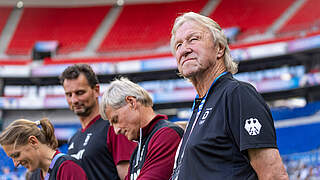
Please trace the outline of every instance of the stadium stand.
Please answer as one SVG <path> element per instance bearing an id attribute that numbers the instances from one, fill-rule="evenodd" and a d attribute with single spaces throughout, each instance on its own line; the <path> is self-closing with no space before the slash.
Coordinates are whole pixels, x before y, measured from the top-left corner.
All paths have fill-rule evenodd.
<path id="1" fill-rule="evenodd" d="M 320 134 L 318 130 L 320 127 L 320 122 L 318 117 L 320 110 L 320 102 L 318 101 L 316 102 L 308 103 L 305 107 L 289 108 L 284 107 L 280 108 L 272 108 L 272 114 L 274 118 L 276 126 L 277 138 L 279 150 L 282 155 L 289 155 L 293 153 L 298 153 L 310 151 L 319 148 L 320 144 L 317 138 Z"/>
<path id="2" fill-rule="evenodd" d="M 246 37 L 251 35 L 264 33 L 269 26 L 291 5 L 292 1 L 290 0 L 281 0 L 283 1 L 271 0 L 266 1 L 264 0 L 236 0 L 238 1 L 230 0 L 222 0 L 213 12 L 209 16 L 217 21 L 223 28 L 236 27 L 240 28 L 241 36 L 239 35 L 238 39 L 242 39 Z"/>
<path id="3" fill-rule="evenodd" d="M 0 60 L 0 125 L 4 126 L 17 117 L 30 117 L 34 119 L 44 115 L 51 117 L 57 123 L 63 122 L 60 130 L 61 135 L 65 138 L 70 136 L 61 129 L 66 128 L 66 121 L 71 124 L 75 122 L 67 107 L 62 87 L 58 83 L 57 77 L 67 65 L 77 63 L 90 63 L 99 76 L 101 84 L 101 91 L 107 86 L 106 82 L 115 76 L 123 75 L 138 81 L 153 94 L 156 108 L 175 108 L 179 112 L 183 108 L 190 110 L 195 93 L 190 84 L 176 77 L 175 62 L 168 47 L 171 27 L 176 16 L 187 11 L 202 12 L 211 0 L 170 1 L 150 3 L 140 2 L 114 6 L 105 4 L 97 6 L 69 7 L 54 7 L 50 6 L 36 7 L 30 6 L 24 7 L 22 16 L 6 52 L 5 60 Z M 277 1 L 273 0 L 217 0 L 218 5 L 208 14 L 224 28 L 237 28 L 241 31 L 236 37 L 234 43 L 230 45 L 232 51 L 238 50 L 244 58 L 238 58 L 240 71 L 235 77 L 249 82 L 255 85 L 264 98 L 269 97 L 269 101 L 278 100 L 286 101 L 284 106 L 276 106 L 274 102 L 269 102 L 275 121 L 279 148 L 291 179 L 306 179 L 310 176 L 318 180 L 320 176 L 320 143 L 316 140 L 319 136 L 320 120 L 320 67 L 319 63 L 320 33 L 319 13 L 316 8 L 320 6 L 319 0 L 306 0 L 302 7 L 296 11 L 278 31 L 274 38 L 244 43 L 243 39 L 252 36 L 265 33 L 292 5 L 296 1 L 288 0 Z M 75 51 L 83 51 L 91 40 L 104 18 L 110 14 L 112 8 L 122 9 L 117 17 L 102 41 L 97 51 L 89 56 L 73 56 Z M 34 62 L 28 58 L 35 42 L 43 40 L 58 40 L 60 46 L 56 57 L 47 58 L 42 61 Z M 0 7 L 0 32 L 2 31 L 13 8 L 7 7 Z M 12 171 L 16 171 L 10 159 L 5 156 L 0 146 L 0 170 L 6 166 Z M 305 106 L 295 107 L 290 98 L 297 97 L 304 100 Z M 166 52 L 158 51 L 149 53 L 142 50 L 155 50 L 167 47 Z M 179 120 L 178 114 L 169 114 L 170 120 L 175 119 Z M 68 148 L 64 144 L 59 150 L 66 152 Z M 9 177 L 0 172 L 0 179 Z M 283 54 L 272 54 L 273 51 L 278 52 L 280 48 Z M 23 55 L 22 60 L 17 59 L 15 55 Z M 135 51 L 144 53 L 130 53 Z M 263 55 L 253 56 L 260 53 Z"/>
<path id="4" fill-rule="evenodd" d="M 13 8 L 11 7 L 0 7 L 0 18 L 1 16 L 0 21 L 0 36 L 2 31 L 2 30 L 4 27 L 11 12 Z"/>
<path id="5" fill-rule="evenodd" d="M 59 53 L 66 53 L 83 50 L 86 45 L 97 28 L 110 9 L 111 6 L 99 6 L 95 7 L 88 7 L 66 8 L 53 8 L 49 7 L 37 8 L 25 8 L 17 28 L 6 52 L 7 54 L 14 55 L 29 55 L 36 41 L 58 40 L 60 46 L 58 52 Z"/>
<path id="6" fill-rule="evenodd" d="M 310 32 L 315 31 L 320 32 L 320 21 L 319 19 L 320 15 L 320 11 L 316 10 L 315 7 L 320 7 L 320 1 L 316 0 L 307 0 L 306 2 L 296 14 L 280 29 L 279 28 L 278 34 L 286 34 L 284 33 L 291 34 L 298 34 L 302 32 L 300 31 L 305 31 Z"/>
<path id="7" fill-rule="evenodd" d="M 295 126 L 284 128 L 277 129 L 278 146 L 281 154 L 290 154 L 298 152 L 304 152 L 319 148 L 319 144 L 317 138 L 318 136 L 319 138 L 319 133 L 318 129 L 320 128 L 320 124 L 318 121 L 317 123 Z"/>
<path id="8" fill-rule="evenodd" d="M 115 50 L 120 51 L 134 51 L 144 49 L 154 49 L 168 44 L 170 37 L 170 33 L 171 27 L 176 16 L 181 13 L 190 11 L 199 12 L 203 8 L 207 1 L 208 0 L 191 0 L 193 1 L 175 2 L 160 3 L 146 4 L 139 4 L 125 5 L 119 17 L 110 31 L 103 41 L 98 50 L 98 52 L 111 52 Z"/>
<path id="9" fill-rule="evenodd" d="M 30 59 L 13 59 L 7 60 L 9 59 L 3 59 L 5 60 L 0 60 L 0 65 L 6 66 L 11 65 L 25 65 L 25 66 L 29 65 L 30 62 L 31 64 L 32 60 Z"/>
<path id="10" fill-rule="evenodd" d="M 2 148 L 0 148 L 0 167 L 7 167 L 11 170 L 15 169 L 14 168 L 14 165 L 12 161 L 6 154 Z"/>

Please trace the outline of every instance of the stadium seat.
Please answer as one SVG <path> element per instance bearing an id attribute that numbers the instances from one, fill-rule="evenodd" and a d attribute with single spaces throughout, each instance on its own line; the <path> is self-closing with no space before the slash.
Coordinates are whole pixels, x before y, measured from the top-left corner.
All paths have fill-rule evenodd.
<path id="1" fill-rule="evenodd" d="M 170 37 L 170 31 L 172 27 L 174 19 L 181 13 L 190 11 L 199 12 L 203 8 L 207 1 L 208 0 L 199 0 L 201 1 L 191 0 L 193 1 L 173 2 L 162 3 L 144 4 L 139 4 L 125 5 L 119 17 L 112 28 L 109 33 L 103 41 L 98 50 L 100 52 L 126 51 L 130 51 L 148 49 L 153 49 L 164 45 L 168 45 Z"/>
<path id="2" fill-rule="evenodd" d="M 239 27 L 242 33 L 238 39 L 242 39 L 246 37 L 251 35 L 264 33 L 270 25 L 272 25 L 292 3 L 292 0 L 281 0 L 283 1 L 271 0 L 266 1 L 264 0 L 236 0 L 238 1 L 230 0 L 222 0 L 217 7 L 209 16 L 218 22 L 222 28 Z"/>
<path id="3" fill-rule="evenodd" d="M 320 11 L 319 11 L 314 7 L 320 7 L 320 1 L 318 0 L 307 0 L 306 2 L 300 9 L 278 32 L 278 34 L 283 34 L 285 33 L 290 34 L 294 33 L 296 34 L 302 31 L 320 31 L 320 19 L 319 21 L 320 15 Z"/>
<path id="4" fill-rule="evenodd" d="M 111 6 L 99 6 L 95 7 L 88 7 L 66 8 L 51 8 L 41 7 L 34 8 L 28 7 L 24 9 L 23 14 L 12 39 L 6 52 L 7 54 L 14 55 L 29 55 L 36 41 L 40 41 L 57 40 L 59 43 L 58 53 L 68 53 L 74 51 L 81 51 L 87 44 L 107 13 L 110 11 Z"/>

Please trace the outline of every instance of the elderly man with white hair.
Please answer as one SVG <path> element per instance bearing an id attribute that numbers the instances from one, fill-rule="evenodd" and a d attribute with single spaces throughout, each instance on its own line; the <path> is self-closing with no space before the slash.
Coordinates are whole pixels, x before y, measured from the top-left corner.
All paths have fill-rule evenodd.
<path id="1" fill-rule="evenodd" d="M 179 72 L 184 77 L 190 80 L 197 92 L 193 107 L 193 112 L 177 154 L 174 172 L 172 179 L 185 180 L 205 180 L 209 179 L 226 180 L 240 180 L 273 179 L 280 180 L 289 179 L 277 148 L 274 124 L 271 113 L 262 96 L 258 94 L 254 87 L 247 83 L 239 81 L 233 78 L 232 74 L 237 73 L 237 64 L 232 60 L 226 38 L 220 27 L 216 22 L 209 18 L 193 12 L 189 12 L 177 18 L 172 30 L 171 44 L 172 52 L 176 59 Z"/>

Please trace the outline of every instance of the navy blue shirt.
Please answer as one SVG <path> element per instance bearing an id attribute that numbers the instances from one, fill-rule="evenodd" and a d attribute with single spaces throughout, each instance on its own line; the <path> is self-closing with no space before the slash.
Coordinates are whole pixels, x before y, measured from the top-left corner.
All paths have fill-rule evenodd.
<path id="1" fill-rule="evenodd" d="M 102 179 L 113 180 L 119 180 L 116 167 L 112 155 L 109 150 L 107 144 L 107 136 L 109 128 L 109 122 L 104 120 L 98 116 L 92 122 L 85 130 L 79 130 L 69 141 L 68 154 L 77 159 L 78 159 L 81 165 L 85 171 L 89 180 L 98 180 Z"/>
<path id="2" fill-rule="evenodd" d="M 254 180 L 259 178 L 250 164 L 247 149 L 256 148 L 277 148 L 275 129 L 271 113 L 262 96 L 258 94 L 254 87 L 249 84 L 234 79 L 229 72 L 219 78 L 210 89 L 201 112 L 192 131 L 191 136 L 190 133 L 197 113 L 200 100 L 196 99 L 193 113 L 186 131 L 183 137 L 183 141 L 180 147 L 177 162 L 177 172 L 179 170 L 178 180 L 206 180 L 210 178 L 228 180 Z M 181 157 L 184 152 L 183 158 Z"/>

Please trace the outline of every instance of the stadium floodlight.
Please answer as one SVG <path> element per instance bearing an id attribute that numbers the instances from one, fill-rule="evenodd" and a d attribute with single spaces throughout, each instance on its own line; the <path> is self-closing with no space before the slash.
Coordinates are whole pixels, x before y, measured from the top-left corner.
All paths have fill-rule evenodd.
<path id="1" fill-rule="evenodd" d="M 24 4 L 23 1 L 18 1 L 16 5 L 17 8 L 23 8 Z"/>
<path id="2" fill-rule="evenodd" d="M 124 2 L 124 0 L 117 0 L 117 5 L 119 6 L 123 6 Z"/>

